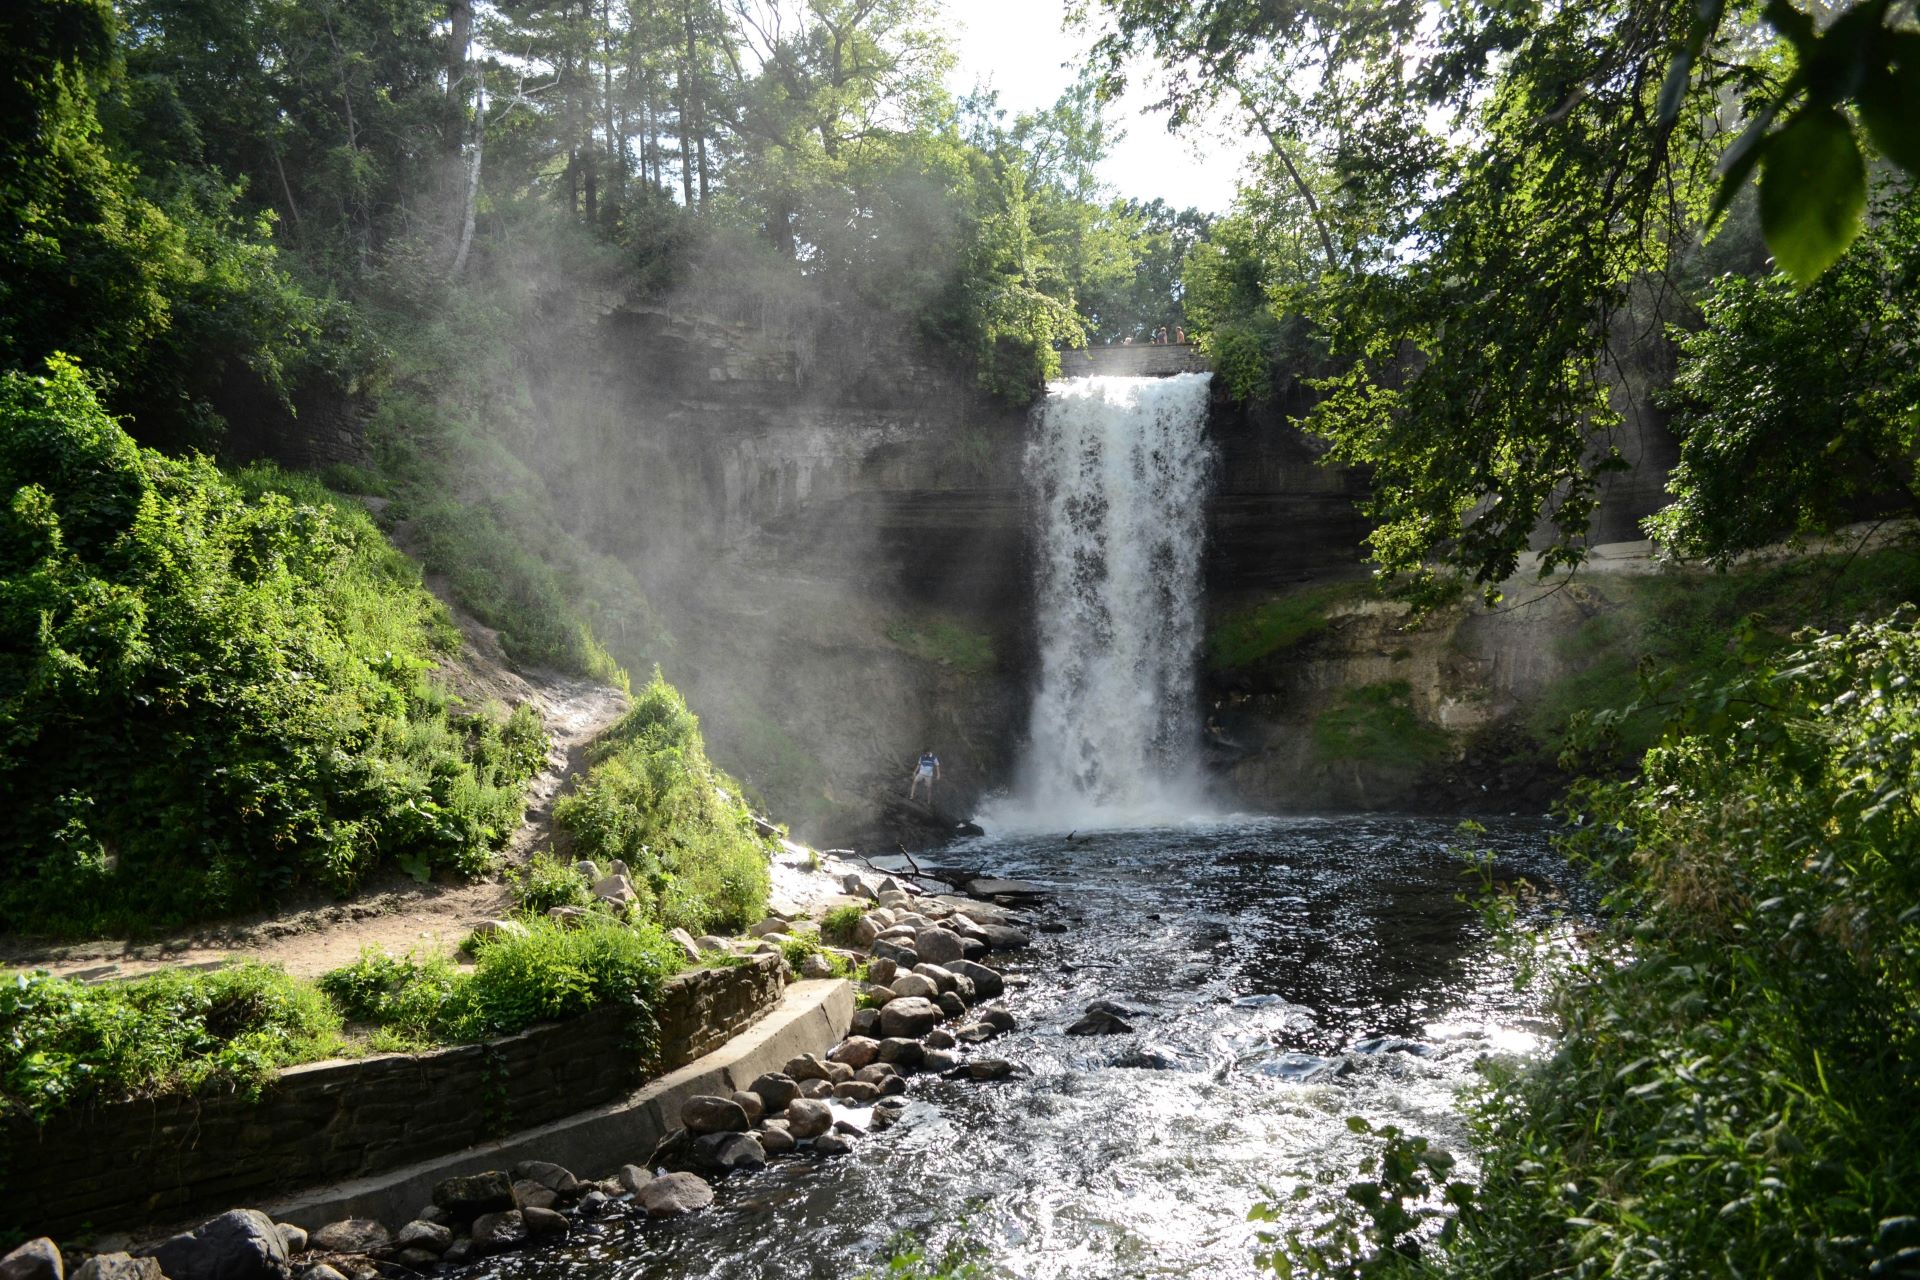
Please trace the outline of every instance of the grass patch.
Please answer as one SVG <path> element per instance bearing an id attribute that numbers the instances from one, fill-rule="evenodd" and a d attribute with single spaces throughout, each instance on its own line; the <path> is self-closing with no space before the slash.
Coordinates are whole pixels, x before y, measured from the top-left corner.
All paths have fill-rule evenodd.
<path id="1" fill-rule="evenodd" d="M 1248 667 L 1268 657 L 1289 650 L 1323 633 L 1331 624 L 1331 611 L 1336 605 L 1358 597 L 1365 588 L 1357 584 L 1336 584 L 1310 588 L 1273 599 L 1254 607 L 1229 613 L 1215 622 L 1206 639 L 1206 656 L 1210 669 L 1224 671 Z"/>
<path id="2" fill-rule="evenodd" d="M 922 615 L 894 621 L 887 626 L 886 635 L 891 642 L 915 658 L 968 675 L 983 674 L 994 669 L 998 661 L 991 635 L 971 629 L 949 618 L 936 615 Z"/>
<path id="3" fill-rule="evenodd" d="M 1356 762 L 1412 769 L 1422 768 L 1446 756 L 1450 740 L 1445 731 L 1420 719 L 1412 707 L 1412 692 L 1408 681 L 1394 680 L 1343 690 L 1332 707 L 1318 715 L 1311 730 L 1316 754 L 1325 762 Z"/>
<path id="4" fill-rule="evenodd" d="M 768 856 L 736 784 L 707 760 L 696 717 L 657 671 L 630 711 L 593 746 L 590 773 L 555 805 L 555 822 L 573 836 L 578 854 L 604 864 L 615 858 L 625 861 L 641 898 L 641 914 L 667 927 L 684 927 L 695 934 L 732 932 L 764 917 L 770 886 Z"/>

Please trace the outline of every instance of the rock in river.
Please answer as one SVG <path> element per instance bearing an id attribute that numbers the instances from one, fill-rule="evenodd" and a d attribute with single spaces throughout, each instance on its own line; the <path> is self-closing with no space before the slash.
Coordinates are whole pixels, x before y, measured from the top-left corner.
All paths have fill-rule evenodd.
<path id="1" fill-rule="evenodd" d="M 831 1061 L 848 1065 L 857 1071 L 878 1060 L 879 1046 L 876 1040 L 862 1036 L 851 1036 L 827 1055 Z"/>
<path id="2" fill-rule="evenodd" d="M 749 1090 L 761 1098 L 767 1114 L 776 1114 L 784 1110 L 799 1094 L 799 1083 L 786 1073 L 770 1072 L 757 1077 L 749 1086 Z"/>
<path id="3" fill-rule="evenodd" d="M 257 1210 L 241 1209 L 222 1214 L 190 1232 L 169 1238 L 150 1251 L 169 1280 L 284 1280 L 290 1269 L 281 1236 L 270 1218 Z"/>
<path id="4" fill-rule="evenodd" d="M 935 981 L 917 972 L 910 972 L 896 975 L 891 984 L 891 989 L 894 999 L 915 998 L 926 1000 L 935 1000 L 941 993 Z"/>
<path id="5" fill-rule="evenodd" d="M 751 1120 L 742 1106 L 730 1098 L 708 1095 L 701 1095 L 687 1099 L 680 1109 L 680 1123 L 694 1134 L 743 1133 L 751 1129 Z"/>
<path id="6" fill-rule="evenodd" d="M 39 1237 L 26 1242 L 0 1258 L 0 1280 L 64 1280 L 64 1260 L 55 1242 L 50 1237 Z"/>
<path id="7" fill-rule="evenodd" d="M 165 1280 L 157 1260 L 150 1257 L 135 1258 L 124 1252 L 97 1254 L 83 1263 L 72 1273 L 71 1280 Z"/>
<path id="8" fill-rule="evenodd" d="M 940 1008 L 924 998 L 907 998 L 891 1001 L 881 1011 L 881 1024 L 885 1037 L 918 1037 L 934 1027 L 946 1016 Z"/>
<path id="9" fill-rule="evenodd" d="M 514 1207 L 512 1183 L 505 1171 L 489 1171 L 483 1173 L 446 1179 L 434 1186 L 433 1202 L 457 1219 L 468 1220 L 483 1213 L 505 1211 Z"/>
<path id="10" fill-rule="evenodd" d="M 1065 1028 L 1065 1034 L 1072 1036 L 1099 1036 L 1131 1033 L 1135 1028 L 1122 1018 L 1105 1010 L 1093 1009 Z"/>
<path id="11" fill-rule="evenodd" d="M 351 1254 L 365 1254 L 386 1246 L 392 1241 L 391 1235 L 381 1223 L 371 1219 L 358 1218 L 336 1221 L 325 1225 L 310 1234 L 308 1247 L 321 1252 Z"/>
<path id="12" fill-rule="evenodd" d="M 471 1230 L 471 1238 L 479 1252 L 488 1253 L 513 1248 L 525 1242 L 530 1233 L 522 1211 L 515 1209 L 501 1212 L 485 1214 L 476 1219 Z"/>
<path id="13" fill-rule="evenodd" d="M 919 930 L 914 943 L 914 950 L 922 962 L 943 966 L 962 959 L 965 953 L 965 943 L 959 935 L 943 927 L 933 926 Z"/>
<path id="14" fill-rule="evenodd" d="M 677 1172 L 654 1178 L 637 1196 L 638 1201 L 650 1217 L 667 1217 L 680 1216 L 708 1208 L 714 1200 L 712 1188 L 706 1181 L 691 1173 Z"/>
<path id="15" fill-rule="evenodd" d="M 832 1123 L 831 1108 L 825 1103 L 817 1100 L 799 1099 L 788 1107 L 788 1127 L 793 1137 L 802 1140 L 813 1138 L 828 1131 Z"/>

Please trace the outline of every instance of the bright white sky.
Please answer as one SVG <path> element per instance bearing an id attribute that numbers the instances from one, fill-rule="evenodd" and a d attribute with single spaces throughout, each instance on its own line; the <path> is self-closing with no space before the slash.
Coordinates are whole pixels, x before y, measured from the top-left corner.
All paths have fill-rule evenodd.
<path id="1" fill-rule="evenodd" d="M 951 21 L 951 40 L 957 63 L 948 84 L 955 93 L 969 92 L 978 81 L 1000 91 L 1001 104 L 1012 113 L 1051 105 L 1074 81 L 1092 38 L 1062 31 L 1065 0 L 941 0 Z M 1207 212 L 1224 212 L 1231 203 L 1244 159 L 1254 146 L 1245 138 L 1202 137 L 1191 127 L 1179 138 L 1167 132 L 1163 113 L 1142 113 L 1156 95 L 1132 82 L 1126 96 L 1110 108 L 1110 118 L 1124 134 L 1101 169 L 1103 178 L 1119 195 L 1149 200 L 1159 196 L 1177 208 L 1195 206 Z"/>

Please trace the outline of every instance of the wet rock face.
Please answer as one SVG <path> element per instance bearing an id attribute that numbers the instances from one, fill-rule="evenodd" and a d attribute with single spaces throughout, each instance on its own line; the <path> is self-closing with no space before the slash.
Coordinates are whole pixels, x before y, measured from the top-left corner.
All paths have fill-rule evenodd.
<path id="1" fill-rule="evenodd" d="M 648 1216 L 657 1218 L 683 1216 L 712 1206 L 714 1196 L 711 1186 L 703 1179 L 691 1173 L 674 1172 L 653 1179 L 638 1193 L 637 1200 Z"/>

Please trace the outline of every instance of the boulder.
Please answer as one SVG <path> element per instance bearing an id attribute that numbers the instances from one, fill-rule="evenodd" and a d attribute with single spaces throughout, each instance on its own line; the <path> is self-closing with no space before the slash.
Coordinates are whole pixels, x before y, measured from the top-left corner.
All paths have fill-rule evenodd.
<path id="1" fill-rule="evenodd" d="M 530 1235 L 522 1210 L 513 1209 L 499 1212 L 483 1214 L 475 1220 L 469 1234 L 477 1252 L 488 1253 L 509 1249 L 524 1243 Z"/>
<path id="2" fill-rule="evenodd" d="M 428 1203 L 414 1213 L 413 1218 L 430 1222 L 448 1224 L 454 1221 L 453 1215 L 437 1204 Z"/>
<path id="3" fill-rule="evenodd" d="M 862 1036 L 851 1036 L 833 1049 L 828 1056 L 830 1061 L 847 1065 L 857 1072 L 877 1060 L 879 1049 L 878 1041 Z"/>
<path id="4" fill-rule="evenodd" d="M 881 1028 L 886 1037 L 916 1037 L 931 1029 L 947 1016 L 940 1008 L 924 998 L 906 998 L 894 1000 L 881 1009 Z"/>
<path id="5" fill-rule="evenodd" d="M 818 1100 L 831 1097 L 833 1090 L 833 1081 L 826 1079 L 808 1080 L 802 1087 L 802 1098 Z"/>
<path id="6" fill-rule="evenodd" d="M 584 1217 L 591 1218 L 600 1216 L 609 1211 L 613 1203 L 612 1195 L 597 1187 L 583 1194 L 576 1208 L 579 1214 Z"/>
<path id="7" fill-rule="evenodd" d="M 923 1069 L 929 1072 L 947 1072 L 959 1065 L 960 1060 L 958 1055 L 950 1050 L 925 1050 L 922 1065 Z"/>
<path id="8" fill-rule="evenodd" d="M 308 1247 L 309 1234 L 305 1229 L 289 1223 L 282 1222 L 275 1224 L 282 1238 L 283 1245 L 289 1257 L 306 1251 Z"/>
<path id="9" fill-rule="evenodd" d="M 713 1176 L 724 1176 L 730 1173 L 757 1170 L 766 1165 L 765 1151 L 755 1137 L 748 1133 L 734 1132 L 717 1132 L 698 1136 L 693 1142 L 693 1161 L 700 1170 Z"/>
<path id="10" fill-rule="evenodd" d="M 564 1167 L 549 1161 L 532 1160 L 517 1163 L 510 1173 L 515 1180 L 530 1180 L 538 1183 L 554 1193 L 562 1201 L 575 1199 L 588 1188 L 573 1173 Z"/>
<path id="11" fill-rule="evenodd" d="M 615 859 L 609 863 L 607 874 L 611 876 L 629 877 L 630 873 L 627 865 L 623 860 Z"/>
<path id="12" fill-rule="evenodd" d="M 1131 1033 L 1135 1028 L 1123 1018 L 1104 1010 L 1091 1010 L 1065 1028 L 1065 1034 L 1072 1036 L 1099 1036 Z"/>
<path id="13" fill-rule="evenodd" d="M 1016 1027 L 1016 1021 L 1009 1011 L 1001 1007 L 992 1007 L 979 1010 L 976 1020 L 1003 1033 L 1012 1032 Z"/>
<path id="14" fill-rule="evenodd" d="M 855 983 L 855 997 L 869 1008 L 877 1010 L 897 997 L 892 987 L 870 983 Z"/>
<path id="15" fill-rule="evenodd" d="M 915 948 L 901 943 L 882 938 L 877 940 L 871 945 L 870 952 L 875 959 L 889 959 L 902 968 L 911 970 L 912 966 L 920 962 L 921 957 Z"/>
<path id="16" fill-rule="evenodd" d="M 918 931 L 917 926 L 902 922 L 881 931 L 879 935 L 879 940 L 912 945 Z"/>
<path id="17" fill-rule="evenodd" d="M 64 1280 L 65 1271 L 63 1258 L 55 1242 L 50 1237 L 39 1237 L 27 1241 L 0 1258 L 0 1280 Z"/>
<path id="18" fill-rule="evenodd" d="M 391 1233 L 378 1220 L 355 1218 L 329 1223 L 310 1233 L 308 1244 L 310 1249 L 321 1252 L 344 1254 L 367 1254 L 393 1243 Z"/>
<path id="19" fill-rule="evenodd" d="M 1124 1019 L 1142 1016 L 1146 1011 L 1133 1008 L 1108 999 L 1096 999 L 1086 1006 L 1086 1012 L 1106 1013 Z"/>
<path id="20" fill-rule="evenodd" d="M 149 1251 L 169 1280 L 283 1280 L 291 1273 L 283 1241 L 272 1220 L 258 1210 L 238 1209 L 218 1216 L 190 1232 L 175 1235 Z"/>
<path id="21" fill-rule="evenodd" d="M 572 864 L 572 869 L 577 873 L 589 884 L 595 883 L 603 878 L 603 872 L 596 862 L 590 859 L 581 859 Z"/>
<path id="22" fill-rule="evenodd" d="M 530 1208 L 551 1209 L 558 1201 L 558 1197 L 554 1192 L 540 1183 L 529 1179 L 523 1179 L 514 1182 L 514 1193 L 517 1207 L 523 1210 Z"/>
<path id="23" fill-rule="evenodd" d="M 649 1170 L 633 1164 L 624 1164 L 618 1173 L 618 1180 L 621 1186 L 626 1192 L 637 1195 L 652 1181 L 654 1176 Z"/>
<path id="24" fill-rule="evenodd" d="M 978 1058 L 965 1063 L 961 1069 L 967 1077 L 977 1081 L 994 1081 L 1012 1078 L 1016 1069 L 1013 1063 L 1003 1059 L 993 1058 Z"/>
<path id="25" fill-rule="evenodd" d="M 637 1194 L 638 1201 L 649 1217 L 670 1217 L 686 1215 L 710 1207 L 714 1198 L 711 1185 L 694 1174 L 681 1172 L 667 1174 L 653 1179 Z"/>
<path id="26" fill-rule="evenodd" d="M 485 941 L 503 937 L 512 938 L 519 938 L 528 936 L 528 928 L 520 921 L 497 919 L 487 919 L 476 924 L 468 936 L 471 941 Z"/>
<path id="27" fill-rule="evenodd" d="M 879 1085 L 889 1079 L 901 1077 L 901 1073 L 895 1064 L 877 1061 L 860 1069 L 855 1076 L 856 1080 Z"/>
<path id="28" fill-rule="evenodd" d="M 440 1256 L 426 1250 L 418 1249 L 402 1249 L 394 1252 L 392 1260 L 401 1266 L 413 1270 L 420 1270 L 437 1268 L 440 1262 Z"/>
<path id="29" fill-rule="evenodd" d="M 834 1156 L 847 1154 L 853 1149 L 848 1137 L 836 1132 L 828 1132 L 814 1139 L 811 1148 L 814 1153 L 823 1156 Z"/>
<path id="30" fill-rule="evenodd" d="M 788 921 L 770 916 L 751 926 L 748 932 L 749 936 L 760 938 L 764 938 L 774 935 L 785 935 L 787 931 Z"/>
<path id="31" fill-rule="evenodd" d="M 1003 1033 L 992 1024 L 976 1021 L 963 1024 L 955 1029 L 954 1036 L 958 1041 L 970 1044 L 980 1044 L 991 1040 Z"/>
<path id="32" fill-rule="evenodd" d="M 731 1095 L 732 1100 L 745 1112 L 750 1125 L 762 1119 L 766 1111 L 765 1104 L 759 1095 L 748 1090 L 738 1090 Z"/>
<path id="33" fill-rule="evenodd" d="M 784 1121 L 774 1120 L 766 1123 L 757 1135 L 765 1153 L 770 1157 L 788 1153 L 795 1149 L 796 1143 L 794 1137 Z"/>
<path id="34" fill-rule="evenodd" d="M 561 905 L 549 908 L 546 914 L 550 920 L 562 927 L 572 927 L 589 918 L 592 913 L 585 907 L 574 905 Z"/>
<path id="35" fill-rule="evenodd" d="M 864 948 L 870 946 L 879 936 L 883 928 L 870 912 L 858 918 L 854 923 L 851 930 L 851 939 L 855 945 Z"/>
<path id="36" fill-rule="evenodd" d="M 566 1233 L 568 1221 L 565 1215 L 551 1209 L 535 1208 L 528 1208 L 521 1211 L 528 1236 L 537 1237 Z"/>
<path id="37" fill-rule="evenodd" d="M 449 1178 L 436 1185 L 433 1192 L 433 1202 L 458 1220 L 469 1220 L 485 1213 L 506 1211 L 514 1207 L 512 1183 L 507 1173 L 502 1171 L 489 1171 L 478 1174 Z"/>
<path id="38" fill-rule="evenodd" d="M 793 1080 L 802 1083 L 815 1079 L 827 1079 L 829 1075 L 825 1064 L 816 1054 L 807 1053 L 789 1060 L 783 1068 L 784 1074 Z"/>
<path id="39" fill-rule="evenodd" d="M 970 960 L 963 959 L 946 966 L 954 974 L 965 977 L 971 981 L 979 998 L 986 999 L 998 998 L 1004 994 L 1005 985 L 1001 975 L 995 970 Z"/>
<path id="40" fill-rule="evenodd" d="M 967 1005 L 956 993 L 941 993 L 934 1002 L 947 1018 L 958 1018 L 964 1016 L 967 1010 Z"/>
<path id="41" fill-rule="evenodd" d="M 701 936 L 695 939 L 696 945 L 702 953 L 725 953 L 728 949 L 728 940 L 719 936 L 710 934 Z"/>
<path id="42" fill-rule="evenodd" d="M 881 1088 L 877 1084 L 856 1080 L 837 1083 L 834 1087 L 834 1097 L 856 1106 L 869 1104 L 881 1097 Z"/>
<path id="43" fill-rule="evenodd" d="M 789 1074 L 775 1072 L 763 1074 L 752 1081 L 748 1090 L 761 1098 L 765 1113 L 771 1115 L 784 1111 L 794 1098 L 798 1096 L 799 1088 L 797 1081 Z"/>
<path id="44" fill-rule="evenodd" d="M 826 1078 L 829 1083 L 837 1084 L 854 1077 L 854 1068 L 848 1064 L 837 1062 L 829 1062 L 824 1064 L 827 1073 Z"/>
<path id="45" fill-rule="evenodd" d="M 942 965 L 964 958 L 965 943 L 959 935 L 942 926 L 932 926 L 919 930 L 914 943 L 914 950 L 922 961 L 936 965 Z"/>
<path id="46" fill-rule="evenodd" d="M 963 975 L 953 974 L 954 989 L 949 993 L 959 1000 L 963 1007 L 970 1007 L 979 1001 L 979 996 L 971 980 Z"/>
<path id="47" fill-rule="evenodd" d="M 813 1138 L 828 1131 L 832 1122 L 831 1108 L 825 1103 L 817 1100 L 800 1099 L 791 1104 L 788 1110 L 787 1126 L 794 1139 L 804 1140 Z"/>
<path id="48" fill-rule="evenodd" d="M 441 1258 L 442 1265 L 448 1267 L 461 1267 L 472 1261 L 478 1253 L 471 1237 L 461 1236 L 455 1240 Z M 301 1280 L 315 1280 L 313 1273 L 309 1272 Z M 338 1280 L 346 1280 L 343 1276 Z M 339 1276 L 335 1271 L 334 1276 Z"/>
<path id="49" fill-rule="evenodd" d="M 341 1272 L 326 1263 L 315 1263 L 300 1273 L 299 1280 L 348 1280 Z M 471 1241 L 463 1238 L 456 1242 L 454 1249 L 449 1251 L 449 1259 L 455 1250 L 465 1251 L 457 1262 L 465 1262 L 471 1258 Z"/>
<path id="50" fill-rule="evenodd" d="M 703 950 L 699 942 L 684 927 L 677 927 L 669 931 L 668 937 L 678 948 L 683 956 L 690 962 L 697 963 L 703 958 Z"/>
<path id="51" fill-rule="evenodd" d="M 941 1028 L 936 1028 L 926 1033 L 921 1039 L 924 1045 L 929 1048 L 944 1049 L 951 1049 L 956 1047 L 958 1042 L 955 1035 Z"/>
<path id="52" fill-rule="evenodd" d="M 682 1104 L 679 1116 L 682 1126 L 692 1133 L 699 1135 L 736 1132 L 743 1133 L 751 1129 L 751 1119 L 738 1103 L 727 1097 L 700 1095 L 688 1099 Z"/>
<path id="53" fill-rule="evenodd" d="M 596 899 L 619 906 L 623 906 L 636 901 L 638 896 L 630 880 L 623 874 L 610 874 L 593 884 L 592 893 Z"/>
<path id="54" fill-rule="evenodd" d="M 932 982 L 938 992 L 958 991 L 957 980 L 952 970 L 924 961 L 913 969 L 913 973 Z"/>
<path id="55" fill-rule="evenodd" d="M 918 1070 L 925 1060 L 926 1048 L 917 1040 L 905 1037 L 893 1037 L 880 1042 L 880 1062 L 894 1067 L 902 1073 Z"/>
<path id="56" fill-rule="evenodd" d="M 897 974 L 890 985 L 895 999 L 916 998 L 927 1000 L 935 999 L 941 992 L 935 982 L 917 972 Z"/>
<path id="57" fill-rule="evenodd" d="M 881 1036 L 881 1020 L 879 1010 L 874 1008 L 856 1009 L 853 1015 L 849 1028 L 849 1035 L 877 1039 Z"/>
<path id="58" fill-rule="evenodd" d="M 877 957 L 869 960 L 867 979 L 872 984 L 884 986 L 890 983 L 898 971 L 897 963 L 891 959 Z"/>
<path id="59" fill-rule="evenodd" d="M 800 976 L 805 979 L 820 980 L 836 977 L 833 966 L 825 955 L 816 952 L 804 955 L 800 967 Z"/>
<path id="60" fill-rule="evenodd" d="M 81 1264 L 72 1274 L 71 1280 L 165 1280 L 157 1259 L 149 1257 L 136 1258 L 124 1252 L 112 1252 L 93 1256 Z"/>
<path id="61" fill-rule="evenodd" d="M 443 1224 L 432 1223 L 416 1219 L 405 1224 L 394 1238 L 395 1245 L 401 1248 L 424 1249 L 437 1255 L 444 1252 L 453 1242 L 453 1231 Z"/>
<path id="62" fill-rule="evenodd" d="M 904 1113 L 905 1099 L 895 1097 L 883 1099 L 874 1107 L 870 1124 L 871 1131 L 880 1132 L 895 1125 Z"/>
<path id="63" fill-rule="evenodd" d="M 1030 936 L 1022 930 L 1011 926 L 994 924 L 982 924 L 979 929 L 985 936 L 984 940 L 990 949 L 1000 951 L 1021 949 L 1030 946 Z"/>
<path id="64" fill-rule="evenodd" d="M 857 873 L 849 872 L 842 876 L 840 880 L 842 891 L 850 896 L 873 898 L 873 891 L 868 887 Z"/>

